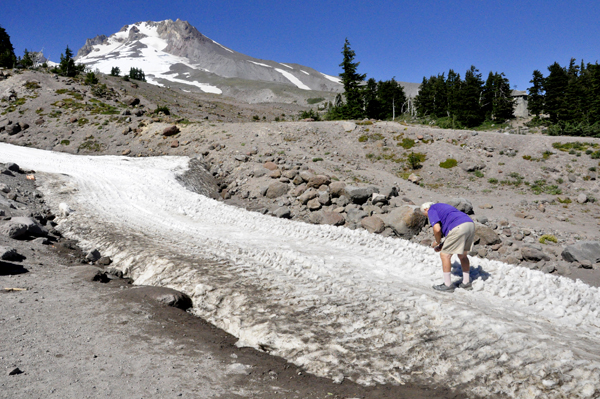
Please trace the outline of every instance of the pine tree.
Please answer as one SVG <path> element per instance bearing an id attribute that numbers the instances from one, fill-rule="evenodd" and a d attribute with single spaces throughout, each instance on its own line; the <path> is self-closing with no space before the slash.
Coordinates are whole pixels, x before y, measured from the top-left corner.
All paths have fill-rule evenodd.
<path id="1" fill-rule="evenodd" d="M 376 81 L 371 77 L 367 82 L 366 89 L 365 87 L 364 91 L 365 113 L 367 118 L 380 119 L 381 109 L 380 103 L 378 97 L 378 86 Z"/>
<path id="2" fill-rule="evenodd" d="M 113 76 L 117 76 L 117 78 L 120 74 L 120 68 L 118 67 L 112 67 L 111 70 L 110 75 Z"/>
<path id="3" fill-rule="evenodd" d="M 438 118 L 447 116 L 448 108 L 447 87 L 444 72 L 436 77 L 432 76 L 433 98 L 433 114 Z"/>
<path id="4" fill-rule="evenodd" d="M 344 89 L 344 94 L 346 99 L 346 103 L 343 107 L 342 114 L 344 118 L 351 119 L 360 119 L 364 117 L 364 103 L 362 93 L 360 86 L 366 77 L 366 74 L 360 74 L 356 71 L 360 62 L 354 62 L 355 53 L 350 47 L 350 43 L 346 37 L 342 52 L 343 56 L 343 60 L 340 65 L 344 71 L 338 76 L 340 76 Z"/>
<path id="5" fill-rule="evenodd" d="M 4 28 L 0 27 L 0 67 L 8 68 L 12 68 L 15 66 L 17 59 L 14 52 L 14 49 L 10 40 L 10 36 L 6 32 Z"/>
<path id="6" fill-rule="evenodd" d="M 58 67 L 55 71 L 63 76 L 69 77 L 73 77 L 84 71 L 86 65 L 80 64 L 75 64 L 73 57 L 73 53 L 71 49 L 67 46 L 65 51 L 65 55 L 61 54 L 60 59 L 60 63 Z"/>
<path id="7" fill-rule="evenodd" d="M 533 84 L 528 90 L 529 95 L 528 100 L 528 112 L 538 118 L 544 111 L 545 105 L 545 91 L 544 93 L 545 80 L 542 73 L 538 70 L 534 70 L 532 80 L 529 82 Z"/>
<path id="8" fill-rule="evenodd" d="M 465 79 L 460 86 L 459 92 L 460 102 L 460 108 L 456 111 L 457 120 L 466 127 L 474 127 L 479 125 L 484 121 L 485 117 L 482 111 L 481 103 L 483 81 L 479 72 L 473 65 L 465 74 Z"/>
<path id="9" fill-rule="evenodd" d="M 381 107 L 381 111 L 378 119 L 392 119 L 393 116 L 398 115 L 403 111 L 402 107 L 406 101 L 406 97 L 402 86 L 393 78 L 391 80 L 385 81 L 379 81 L 377 95 Z"/>
<path id="10" fill-rule="evenodd" d="M 453 69 L 450 69 L 446 81 L 446 98 L 447 102 L 446 109 L 446 116 L 455 118 L 459 111 L 461 107 L 460 90 L 462 83 L 460 75 L 456 73 Z"/>
<path id="11" fill-rule="evenodd" d="M 549 73 L 544 82 L 545 100 L 545 111 L 549 116 L 551 122 L 556 123 L 567 115 L 566 92 L 568 84 L 568 78 L 567 71 L 556 62 L 548 67 Z"/>
<path id="12" fill-rule="evenodd" d="M 19 64 L 23 67 L 26 68 L 30 68 L 34 66 L 34 61 L 31 56 L 31 53 L 26 49 L 25 48 L 23 58 L 19 60 Z"/>
<path id="13" fill-rule="evenodd" d="M 429 83 L 433 77 L 429 79 L 423 76 L 423 80 L 419 88 L 419 93 L 415 96 L 414 103 L 417 110 L 417 114 L 421 117 L 424 117 L 433 114 L 434 106 L 434 100 L 433 85 Z"/>
<path id="14" fill-rule="evenodd" d="M 512 119 L 513 117 L 514 101 L 511 95 L 510 83 L 503 73 L 494 73 L 490 72 L 483 89 L 483 97 L 482 112 L 485 117 L 485 119 L 496 122 L 503 122 L 508 119 Z"/>

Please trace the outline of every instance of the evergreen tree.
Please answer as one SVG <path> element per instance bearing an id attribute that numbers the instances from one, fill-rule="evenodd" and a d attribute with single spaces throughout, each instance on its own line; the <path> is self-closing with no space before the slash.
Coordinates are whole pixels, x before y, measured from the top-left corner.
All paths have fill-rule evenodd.
<path id="1" fill-rule="evenodd" d="M 132 67 L 130 70 L 129 74 L 129 78 L 131 79 L 143 81 L 145 82 L 146 81 L 145 76 L 145 74 L 141 68 L 136 68 Z"/>
<path id="2" fill-rule="evenodd" d="M 485 117 L 482 111 L 481 101 L 483 81 L 479 72 L 474 66 L 472 66 L 465 74 L 465 79 L 460 86 L 459 93 L 461 103 L 456 113 L 457 120 L 466 127 L 474 127 L 479 125 L 484 121 Z"/>
<path id="3" fill-rule="evenodd" d="M 15 66 L 17 60 L 14 51 L 14 49 L 10 40 L 10 36 L 6 32 L 4 28 L 0 27 L 0 67 L 11 68 Z"/>
<path id="4" fill-rule="evenodd" d="M 73 57 L 73 53 L 71 49 L 67 46 L 65 51 L 65 55 L 61 54 L 60 59 L 60 63 L 58 67 L 55 71 L 56 72 L 63 76 L 69 77 L 73 77 L 84 71 L 86 65 L 80 64 L 75 64 Z"/>
<path id="5" fill-rule="evenodd" d="M 110 75 L 113 76 L 117 76 L 117 78 L 120 74 L 120 68 L 118 67 L 112 67 L 111 70 Z"/>
<path id="6" fill-rule="evenodd" d="M 532 80 L 529 82 L 533 84 L 528 90 L 529 95 L 528 100 L 528 109 L 529 113 L 537 117 L 544 112 L 545 103 L 544 105 L 545 95 L 544 88 L 545 84 L 545 80 L 542 74 L 539 70 L 534 70 Z"/>
<path id="7" fill-rule="evenodd" d="M 364 89 L 364 93 L 365 113 L 367 118 L 380 119 L 381 111 L 381 105 L 378 98 L 378 85 L 374 78 L 370 78 L 367 82 L 366 88 Z"/>
<path id="8" fill-rule="evenodd" d="M 18 61 L 20 62 L 18 62 L 22 67 L 26 68 L 30 68 L 34 66 L 34 61 L 31 56 L 31 53 L 26 49 L 25 48 L 23 58 Z"/>
<path id="9" fill-rule="evenodd" d="M 402 86 L 392 78 L 391 80 L 385 81 L 379 81 L 378 86 L 377 95 L 381 109 L 378 119 L 391 119 L 393 116 L 398 115 L 403 112 L 402 106 L 406 103 L 406 97 Z"/>
<path id="10" fill-rule="evenodd" d="M 342 52 L 343 60 L 340 65 L 344 71 L 338 76 L 340 76 L 344 89 L 344 95 L 346 99 L 346 103 L 343 107 L 342 114 L 344 118 L 351 119 L 359 119 L 364 117 L 364 104 L 361 87 L 360 86 L 366 77 L 366 74 L 360 74 L 356 71 L 360 62 L 354 62 L 355 53 L 350 47 L 350 43 L 346 37 Z"/>
<path id="11" fill-rule="evenodd" d="M 415 106 L 417 110 L 417 114 L 421 117 L 424 117 L 429 115 L 433 115 L 434 105 L 434 90 L 433 86 L 430 82 L 434 77 L 429 78 L 423 77 L 423 80 L 419 88 L 419 91 L 414 100 Z"/>
<path id="12" fill-rule="evenodd" d="M 453 69 L 450 69 L 446 81 L 446 99 L 447 103 L 446 110 L 446 116 L 455 118 L 459 111 L 461 107 L 460 89 L 462 84 L 461 75 L 456 73 Z"/>
<path id="13" fill-rule="evenodd" d="M 568 114 L 566 100 L 566 93 L 569 80 L 566 69 L 562 67 L 556 62 L 547 68 L 550 72 L 544 83 L 545 99 L 545 112 L 549 115 L 551 122 L 556 123 L 564 118 Z"/>
<path id="14" fill-rule="evenodd" d="M 442 117 L 446 117 L 448 112 L 448 99 L 446 81 L 444 72 L 436 77 L 431 77 L 434 96 L 433 99 L 433 109 L 432 113 L 438 118 Z"/>
<path id="15" fill-rule="evenodd" d="M 503 73 L 494 73 L 490 72 L 483 89 L 483 95 L 484 101 L 482 105 L 482 110 L 485 117 L 488 120 L 501 123 L 502 122 L 513 117 L 514 100 L 513 100 L 509 82 Z"/>

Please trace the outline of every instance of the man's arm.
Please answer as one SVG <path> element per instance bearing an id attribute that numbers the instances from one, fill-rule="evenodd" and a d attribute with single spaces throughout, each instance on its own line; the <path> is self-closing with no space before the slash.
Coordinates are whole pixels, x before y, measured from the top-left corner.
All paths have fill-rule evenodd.
<path id="1" fill-rule="evenodd" d="M 440 244 L 442 239 L 442 230 L 441 223 L 437 222 L 433 227 L 433 229 L 435 240 L 435 242 L 431 245 L 434 247 Z"/>

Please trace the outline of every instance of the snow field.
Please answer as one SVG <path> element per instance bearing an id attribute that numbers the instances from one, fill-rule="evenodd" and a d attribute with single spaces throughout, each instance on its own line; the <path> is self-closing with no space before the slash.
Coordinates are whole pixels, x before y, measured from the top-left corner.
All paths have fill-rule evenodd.
<path id="1" fill-rule="evenodd" d="M 61 221 L 60 230 L 89 248 L 97 247 L 115 260 L 115 265 L 131 274 L 138 284 L 164 285 L 188 293 L 194 300 L 194 312 L 241 339 L 238 345 L 249 345 L 283 357 L 314 373 L 338 380 L 349 378 L 364 384 L 413 381 L 446 384 L 484 396 L 498 394 L 518 398 L 553 398 L 594 397 L 600 384 L 600 290 L 563 278 L 487 260 L 472 259 L 472 277 L 476 279 L 473 291 L 456 290 L 454 294 L 437 293 L 430 288 L 442 278 L 439 257 L 430 249 L 408 242 L 332 226 L 316 226 L 273 218 L 231 207 L 187 191 L 174 178 L 187 167 L 187 157 L 132 158 L 76 156 L 0 144 L 0 162 L 16 162 L 22 167 L 52 174 L 39 178 L 47 201 L 57 212 L 59 203 L 67 203 L 76 212 Z"/>

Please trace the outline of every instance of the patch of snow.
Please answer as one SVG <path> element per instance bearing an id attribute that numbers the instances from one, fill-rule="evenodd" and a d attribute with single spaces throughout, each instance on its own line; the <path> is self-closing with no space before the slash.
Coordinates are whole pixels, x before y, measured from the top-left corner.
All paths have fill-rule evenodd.
<path id="1" fill-rule="evenodd" d="M 341 79 L 337 77 L 332 76 L 321 73 L 325 78 L 333 82 L 341 84 Z"/>
<path id="2" fill-rule="evenodd" d="M 60 203 L 75 204 L 78 210 L 67 218 L 57 218 L 58 228 L 66 237 L 80 240 L 83 250 L 98 248 L 139 284 L 166 286 L 190 294 L 194 304 L 193 312 L 239 338 L 238 345 L 264 348 L 316 374 L 340 380 L 345 375 L 362 384 L 409 382 L 449 386 L 457 384 L 481 397 L 550 398 L 594 397 L 600 384 L 600 289 L 570 279 L 485 259 L 471 258 L 474 291 L 456 290 L 452 295 L 431 290 L 432 283 L 440 281 L 440 259 L 432 249 L 400 239 L 388 238 L 358 230 L 284 220 L 229 206 L 186 190 L 175 178 L 187 168 L 188 157 L 136 157 L 72 155 L 0 143 L 0 163 L 15 162 L 24 168 L 49 173 L 38 180 L 48 206 L 57 211 Z M 454 267 L 460 271 L 460 263 L 454 259 Z"/>
<path id="3" fill-rule="evenodd" d="M 211 39 L 209 40 L 211 40 L 216 44 L 225 50 L 230 52 L 233 53 L 235 52 L 228 48 L 227 48 L 219 43 Z"/>
<path id="4" fill-rule="evenodd" d="M 249 62 L 257 65 L 266 67 L 271 68 L 273 68 L 269 65 L 261 63 L 248 60 L 247 61 Z"/>
<path id="5" fill-rule="evenodd" d="M 308 90 L 312 90 L 308 86 L 303 83 L 296 77 L 290 73 L 286 71 L 282 70 L 278 68 L 275 68 L 275 70 L 283 75 L 295 85 L 299 88 L 301 89 Z"/>
<path id="6" fill-rule="evenodd" d="M 301 70 L 301 72 L 307 75 L 311 75 L 309 73 L 303 70 Z"/>
<path id="7" fill-rule="evenodd" d="M 201 89 L 203 92 L 217 94 L 222 94 L 222 90 L 215 86 L 206 83 L 202 83 L 195 81 L 190 81 L 176 78 L 169 76 L 161 75 L 160 77 L 167 80 L 174 82 L 195 86 Z"/>
<path id="8" fill-rule="evenodd" d="M 279 64 L 284 66 L 288 68 L 293 70 L 294 68 L 288 65 L 283 63 L 279 63 Z"/>

